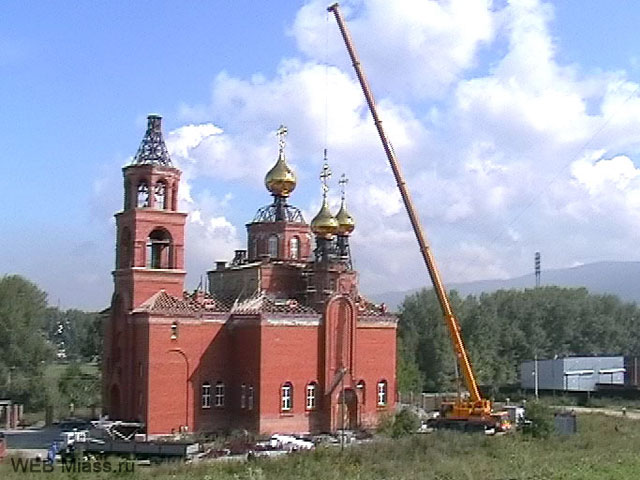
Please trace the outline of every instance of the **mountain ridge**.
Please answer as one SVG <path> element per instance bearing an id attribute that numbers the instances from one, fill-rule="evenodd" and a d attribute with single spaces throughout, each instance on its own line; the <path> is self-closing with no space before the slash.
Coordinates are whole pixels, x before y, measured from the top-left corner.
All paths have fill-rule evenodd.
<path id="1" fill-rule="evenodd" d="M 616 295 L 624 301 L 640 303 L 640 261 L 601 261 L 568 268 L 544 270 L 541 273 L 541 286 L 554 286 L 578 288 L 585 287 L 593 294 L 611 294 Z M 483 280 L 445 285 L 448 291 L 455 290 L 462 296 L 490 293 L 499 290 L 535 288 L 535 274 L 532 273 L 508 279 Z M 406 296 L 414 293 L 424 288 L 432 288 L 430 284 L 423 287 L 402 291 L 392 291 L 368 296 L 377 303 L 384 303 L 392 310 L 397 310 Z M 425 276 L 428 280 L 428 275 L 425 270 Z"/>

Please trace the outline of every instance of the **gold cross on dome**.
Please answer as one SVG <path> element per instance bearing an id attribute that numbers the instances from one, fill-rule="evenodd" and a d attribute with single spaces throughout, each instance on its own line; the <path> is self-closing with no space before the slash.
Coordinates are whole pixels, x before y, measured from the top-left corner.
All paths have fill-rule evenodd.
<path id="1" fill-rule="evenodd" d="M 327 151 L 325 148 L 324 153 L 324 162 L 320 176 L 322 184 L 322 189 L 324 196 L 329 189 L 328 184 L 328 179 L 331 177 L 332 173 L 328 164 L 327 157 Z"/>
<path id="2" fill-rule="evenodd" d="M 349 180 L 346 176 L 347 175 L 343 173 L 338 183 L 340 184 L 342 197 L 344 200 L 345 195 L 346 185 L 348 184 Z"/>
<path id="3" fill-rule="evenodd" d="M 278 138 L 279 150 L 281 152 L 284 150 L 285 146 L 285 138 L 288 132 L 287 127 L 283 125 L 279 125 L 281 126 L 277 129 L 276 134 Z"/>

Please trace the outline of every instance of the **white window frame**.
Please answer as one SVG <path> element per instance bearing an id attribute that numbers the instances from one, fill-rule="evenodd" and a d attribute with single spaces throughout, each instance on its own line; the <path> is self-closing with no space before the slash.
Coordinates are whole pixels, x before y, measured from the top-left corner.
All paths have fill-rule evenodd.
<path id="1" fill-rule="evenodd" d="M 356 385 L 356 390 L 360 392 L 361 397 L 362 405 L 366 405 L 366 383 L 365 381 L 361 379 Z"/>
<path id="2" fill-rule="evenodd" d="M 280 406 L 282 412 L 290 412 L 293 408 L 293 387 L 291 382 L 286 382 L 281 386 L 280 393 Z"/>
<path id="3" fill-rule="evenodd" d="M 289 254 L 291 259 L 299 259 L 300 257 L 300 240 L 298 236 L 293 236 L 290 240 L 290 250 Z"/>
<path id="4" fill-rule="evenodd" d="M 316 406 L 317 388 L 317 382 L 312 382 L 307 384 L 306 391 L 306 410 L 315 410 Z"/>
<path id="5" fill-rule="evenodd" d="M 209 409 L 211 406 L 211 385 L 209 382 L 205 382 L 202 384 L 201 391 L 201 407 L 204 409 Z"/>
<path id="6" fill-rule="evenodd" d="M 267 241 L 268 253 L 271 258 L 278 258 L 279 248 L 279 239 L 277 235 L 274 234 L 269 236 Z"/>
<path id="7" fill-rule="evenodd" d="M 254 388 L 251 384 L 248 388 L 247 407 L 248 410 L 253 410 L 254 406 Z"/>
<path id="8" fill-rule="evenodd" d="M 225 401 L 225 386 L 223 382 L 220 381 L 216 383 L 215 388 L 215 398 L 214 396 L 215 403 L 215 407 L 224 407 Z"/>
<path id="9" fill-rule="evenodd" d="M 246 386 L 244 383 L 241 385 L 240 398 L 240 407 L 241 409 L 245 409 L 246 407 Z"/>
<path id="10" fill-rule="evenodd" d="M 387 388 L 387 384 L 386 380 L 382 380 L 378 382 L 377 387 L 377 405 L 380 406 L 386 406 L 387 404 L 387 394 L 388 396 Z"/>

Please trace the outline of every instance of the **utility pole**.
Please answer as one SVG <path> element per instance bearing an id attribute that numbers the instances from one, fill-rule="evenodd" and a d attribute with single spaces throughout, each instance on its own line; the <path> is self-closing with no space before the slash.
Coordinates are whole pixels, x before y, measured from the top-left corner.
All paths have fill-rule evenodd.
<path id="1" fill-rule="evenodd" d="M 539 382 L 538 378 L 539 376 L 538 367 L 538 360 L 537 353 L 534 357 L 534 389 L 536 401 L 539 399 Z"/>
<path id="2" fill-rule="evenodd" d="M 535 267 L 535 284 L 536 288 L 540 288 L 541 268 L 541 256 L 540 252 L 536 252 L 535 255 L 534 265 Z"/>
<path id="3" fill-rule="evenodd" d="M 340 441 L 341 447 L 341 451 L 344 450 L 344 426 L 345 428 L 344 422 L 345 400 L 344 380 L 344 376 L 343 374 L 341 381 L 341 437 Z"/>

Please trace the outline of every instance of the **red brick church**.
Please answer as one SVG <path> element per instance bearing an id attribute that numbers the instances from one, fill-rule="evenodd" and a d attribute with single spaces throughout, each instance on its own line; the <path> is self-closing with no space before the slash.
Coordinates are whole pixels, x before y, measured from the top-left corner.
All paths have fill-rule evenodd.
<path id="1" fill-rule="evenodd" d="M 396 390 L 396 317 L 364 299 L 358 290 L 357 274 L 352 268 L 349 240 L 355 224 L 344 202 L 344 182 L 341 208 L 334 217 L 326 199 L 330 171 L 326 162 L 322 171 L 323 201 L 318 215 L 307 225 L 300 210 L 288 202 L 297 180 L 285 157 L 284 127 L 279 130 L 279 155 L 272 169 L 266 174 L 265 184 L 273 199 L 270 204 L 260 209 L 247 227 L 247 250 L 237 250 L 231 262 L 217 262 L 214 270 L 208 272 L 208 292 L 201 288 L 188 295 L 184 289 L 185 213 L 177 211 L 180 170 L 173 165 L 162 137 L 161 117 L 150 114 L 146 133 L 132 162 L 124 167 L 124 202 L 122 211 L 116 214 L 117 234 L 114 292 L 105 331 L 103 366 L 104 409 L 111 419 L 143 421 L 149 435 L 185 431 L 211 432 L 242 428 L 261 433 L 286 432 L 318 432 L 375 427 L 381 414 L 393 409 Z"/>

